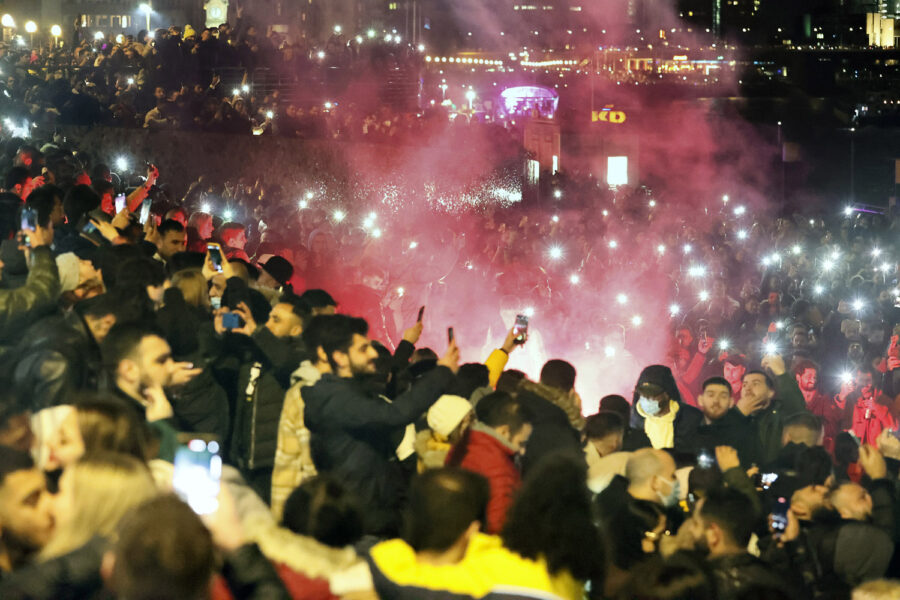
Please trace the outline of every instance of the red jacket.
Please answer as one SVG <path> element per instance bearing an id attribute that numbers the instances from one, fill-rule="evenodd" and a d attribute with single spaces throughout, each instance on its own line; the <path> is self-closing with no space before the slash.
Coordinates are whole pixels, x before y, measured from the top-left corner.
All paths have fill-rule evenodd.
<path id="1" fill-rule="evenodd" d="M 869 405 L 860 397 L 853 408 L 852 430 L 861 443 L 868 444 L 875 446 L 877 438 L 885 428 L 893 430 L 896 426 L 896 422 L 890 412 L 890 408 L 881 402 L 885 400 L 880 393 Z"/>
<path id="2" fill-rule="evenodd" d="M 515 493 L 521 484 L 521 477 L 513 459 L 515 452 L 490 433 L 490 428 L 477 422 L 468 432 L 468 436 L 459 442 L 448 454 L 446 464 L 455 465 L 482 475 L 488 480 L 490 488 L 490 498 L 487 509 L 487 533 L 498 534 L 502 528 Z"/>

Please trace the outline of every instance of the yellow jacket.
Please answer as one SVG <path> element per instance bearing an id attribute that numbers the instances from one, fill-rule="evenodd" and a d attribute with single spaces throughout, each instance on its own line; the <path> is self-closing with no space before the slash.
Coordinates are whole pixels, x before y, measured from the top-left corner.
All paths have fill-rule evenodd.
<path id="1" fill-rule="evenodd" d="M 489 383 L 492 388 L 496 388 L 497 383 L 509 359 L 509 355 L 502 349 L 494 349 L 491 353 L 485 363 L 489 371 Z"/>
<path id="2" fill-rule="evenodd" d="M 371 550 L 370 559 L 376 589 L 382 597 L 420 599 L 425 597 L 437 599 L 463 596 L 476 599 L 489 598 L 541 598 L 563 600 L 582 600 L 584 587 L 567 572 L 550 575 L 543 559 L 532 561 L 504 548 L 499 537 L 479 533 L 473 537 L 463 558 L 458 564 L 437 566 L 418 562 L 413 549 L 402 540 L 394 539 L 377 545 Z"/>

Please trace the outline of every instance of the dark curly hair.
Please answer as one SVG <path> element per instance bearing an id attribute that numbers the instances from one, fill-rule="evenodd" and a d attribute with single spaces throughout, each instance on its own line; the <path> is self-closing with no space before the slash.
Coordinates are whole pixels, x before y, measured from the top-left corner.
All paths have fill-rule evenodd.
<path id="1" fill-rule="evenodd" d="M 601 589 L 606 568 L 606 546 L 601 533 L 591 519 L 590 493 L 586 485 L 586 469 L 566 456 L 551 455 L 540 462 L 527 477 L 509 513 L 501 535 L 505 547 L 528 559 L 544 558 L 552 576 L 566 569 L 576 579 L 592 582 L 592 586 Z"/>

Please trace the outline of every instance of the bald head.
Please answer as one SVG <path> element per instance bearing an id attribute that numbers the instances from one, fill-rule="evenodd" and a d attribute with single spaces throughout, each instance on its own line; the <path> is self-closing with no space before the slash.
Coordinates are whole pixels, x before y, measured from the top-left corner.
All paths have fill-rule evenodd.
<path id="1" fill-rule="evenodd" d="M 627 462 L 625 475 L 629 482 L 630 486 L 642 486 L 650 484 L 654 477 L 661 477 L 670 480 L 674 475 L 676 468 L 675 463 L 671 456 L 665 451 L 649 448 L 644 448 L 633 453 Z"/>
<path id="2" fill-rule="evenodd" d="M 832 492 L 829 499 L 835 510 L 840 514 L 842 518 L 851 520 L 864 521 L 868 520 L 872 513 L 872 499 L 867 490 L 858 484 L 849 482 L 841 485 Z"/>

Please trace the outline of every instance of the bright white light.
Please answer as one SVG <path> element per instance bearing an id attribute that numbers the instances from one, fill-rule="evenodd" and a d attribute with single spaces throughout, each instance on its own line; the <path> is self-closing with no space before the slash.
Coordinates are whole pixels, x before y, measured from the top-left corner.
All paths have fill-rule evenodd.
<path id="1" fill-rule="evenodd" d="M 776 330 L 780 330 L 784 328 L 784 322 L 782 321 L 777 321 L 776 320 L 775 325 Z"/>
<path id="2" fill-rule="evenodd" d="M 855 311 L 859 311 L 864 307 L 864 303 L 861 299 L 857 299 L 853 301 L 852 306 Z"/>
<path id="3" fill-rule="evenodd" d="M 372 231 L 372 236 L 377 239 L 381 237 L 382 235 L 382 230 L 379 228 L 377 228 Z"/>
<path id="4" fill-rule="evenodd" d="M 562 197 L 562 191 L 558 189 L 554 190 L 553 194 L 556 199 L 558 199 Z M 468 97 L 468 93 L 467 91 L 467 95 Z"/>
<path id="5" fill-rule="evenodd" d="M 850 216 L 853 212 L 853 208 L 850 206 L 848 206 L 844 208 L 844 215 Z"/>
<path id="6" fill-rule="evenodd" d="M 120 156 L 115 159 L 115 164 L 118 171 L 124 171 L 128 169 L 128 161 L 126 157 Z"/>
<path id="7" fill-rule="evenodd" d="M 824 288 L 821 284 L 816 284 L 813 289 L 814 294 L 816 295 L 820 295 L 824 292 Z"/>
<path id="8" fill-rule="evenodd" d="M 765 354 L 769 355 L 778 354 L 778 349 L 776 343 L 769 342 L 764 345 Z"/>
<path id="9" fill-rule="evenodd" d="M 896 288 L 891 291 L 893 296 L 900 296 L 900 288 Z"/>
<path id="10" fill-rule="evenodd" d="M 605 217 L 609 215 L 609 214 L 608 210 L 604 209 L 602 211 L 602 215 Z"/>
<path id="11" fill-rule="evenodd" d="M 767 256 L 762 258 L 761 262 L 763 266 L 769 266 L 771 263 L 771 257 Z"/>
<path id="12" fill-rule="evenodd" d="M 680 306 L 676 304 L 671 304 L 669 307 L 669 312 L 670 316 L 674 316 L 680 313 Z"/>
<path id="13" fill-rule="evenodd" d="M 723 203 L 727 203 L 729 200 L 729 196 L 727 195 L 723 195 L 722 199 Z"/>
<path id="14" fill-rule="evenodd" d="M 274 116 L 274 112 L 270 110 L 265 113 L 267 118 L 268 119 L 272 119 Z"/>
<path id="15" fill-rule="evenodd" d="M 245 93 L 249 92 L 250 91 L 250 87 L 248 84 L 244 84 L 241 86 L 241 90 Z"/>
<path id="16" fill-rule="evenodd" d="M 534 316 L 535 312 L 534 308 L 532 307 L 528 307 L 524 309 L 523 313 L 526 317 L 530 318 Z"/>
<path id="17" fill-rule="evenodd" d="M 234 88 L 232 91 L 232 95 L 235 96 L 241 95 L 240 94 L 240 89 L 238 88 Z"/>
<path id="18" fill-rule="evenodd" d="M 745 230 L 739 230 L 737 233 L 737 237 L 739 240 L 743 240 L 747 239 L 748 235 L 747 231 Z"/>
<path id="19" fill-rule="evenodd" d="M 688 275 L 693 278 L 703 277 L 706 273 L 706 268 L 701 265 L 692 265 L 688 270 Z"/>
<path id="20" fill-rule="evenodd" d="M 627 303 L 628 299 L 627 295 L 623 293 L 619 293 L 618 295 L 617 293 L 616 299 L 617 303 L 623 305 Z"/>
<path id="21" fill-rule="evenodd" d="M 58 37 L 62 35 L 62 30 L 60 26 L 58 25 L 53 25 L 50 30 L 51 34 L 55 37 Z"/>
<path id="22" fill-rule="evenodd" d="M 558 215 L 554 215 L 551 219 L 552 222 L 557 223 L 559 222 L 559 217 Z"/>
<path id="23" fill-rule="evenodd" d="M 472 89 L 468 89 L 465 94 L 466 99 L 470 102 L 474 101 L 476 97 L 476 92 Z M 561 193 L 558 189 L 554 192 L 554 196 L 558 198 L 561 197 Z"/>
<path id="24" fill-rule="evenodd" d="M 841 377 L 841 382 L 845 384 L 849 383 L 853 381 L 853 374 L 850 372 L 845 371 L 841 374 L 840 379 Z"/>
<path id="25" fill-rule="evenodd" d="M 556 260 L 561 259 L 563 255 L 563 249 L 559 246 L 553 246 L 548 249 L 548 254 L 551 259 Z"/>
<path id="26" fill-rule="evenodd" d="M 580 276 L 577 274 L 572 274 L 569 279 L 570 283 L 576 285 L 580 283 Z"/>
<path id="27" fill-rule="evenodd" d="M 356 39 L 357 44 L 361 44 L 363 41 L 363 40 L 362 36 L 356 36 L 355 41 Z"/>
<path id="28" fill-rule="evenodd" d="M 734 213 L 737 217 L 744 214 L 746 210 L 744 206 L 738 206 L 734 208 Z"/>
<path id="29" fill-rule="evenodd" d="M 320 60 L 325 58 L 325 52 L 320 50 L 320 51 L 317 52 L 317 58 L 320 59 Z"/>
<path id="30" fill-rule="evenodd" d="M 370 38 L 374 38 L 376 34 L 376 32 L 375 31 L 370 29 L 370 30 L 367 31 L 367 37 Z"/>
<path id="31" fill-rule="evenodd" d="M 779 253 L 773 253 L 771 256 L 772 263 L 773 262 L 779 262 L 781 261 L 781 257 Z"/>
<path id="32" fill-rule="evenodd" d="M 797 245 L 794 245 L 791 250 L 792 254 L 797 255 L 801 254 L 802 250 L 801 246 Z"/>
<path id="33" fill-rule="evenodd" d="M 881 251 L 880 249 L 876 247 L 871 251 L 871 255 L 874 257 L 878 257 L 881 253 Z"/>
<path id="34" fill-rule="evenodd" d="M 615 356 L 615 348 L 611 346 L 606 346 L 604 349 L 604 353 L 606 357 L 611 357 Z"/>
<path id="35" fill-rule="evenodd" d="M 332 102 L 328 101 L 324 103 L 324 106 L 325 108 L 330 110 L 333 106 Z"/>
<path id="36" fill-rule="evenodd" d="M 25 29 L 27 33 L 32 34 L 36 32 L 37 30 L 37 24 L 33 21 L 27 21 L 25 24 Z"/>
<path id="37" fill-rule="evenodd" d="M 122 34 L 118 34 L 115 38 L 116 43 L 119 44 L 123 43 L 124 39 L 124 35 Z"/>
<path id="38" fill-rule="evenodd" d="M 306 209 L 308 206 L 308 202 L 305 200 L 300 200 L 298 203 L 299 208 L 302 209 Z"/>
<path id="39" fill-rule="evenodd" d="M 683 249 L 684 254 L 690 254 L 692 250 L 692 246 L 689 244 L 684 244 Z"/>
<path id="40" fill-rule="evenodd" d="M 827 272 L 833 269 L 835 265 L 834 264 L 833 260 L 829 259 L 825 259 L 822 264 L 823 270 Z"/>
<path id="41" fill-rule="evenodd" d="M 3 27 L 10 28 L 15 28 L 15 22 L 12 16 L 8 14 L 4 14 L 0 19 L 0 23 Z"/>
<path id="42" fill-rule="evenodd" d="M 710 296 L 708 291 L 704 290 L 703 290 L 699 293 L 699 297 L 700 301 L 706 301 L 708 300 Z"/>
<path id="43" fill-rule="evenodd" d="M 612 249 L 616 249 L 618 246 L 618 244 L 616 240 L 610 240 L 608 243 L 609 248 Z"/>
<path id="44" fill-rule="evenodd" d="M 402 287 L 398 287 L 396 291 L 399 296 L 403 296 L 405 292 L 405 289 Z"/>
<path id="45" fill-rule="evenodd" d="M 333 220 L 339 223 L 339 222 L 343 221 L 346 217 L 346 213 L 342 210 L 341 209 L 337 209 L 333 212 L 332 216 Z"/>
<path id="46" fill-rule="evenodd" d="M 880 269 L 883 273 L 887 273 L 891 271 L 893 267 L 891 264 L 887 263 L 883 263 L 880 267 Z"/>
<path id="47" fill-rule="evenodd" d="M 342 28 L 341 25 L 335 25 L 333 29 L 336 34 L 340 34 L 342 32 Z"/>
<path id="48" fill-rule="evenodd" d="M 635 315 L 631 318 L 631 322 L 633 326 L 638 327 L 642 324 L 642 317 L 639 315 Z"/>
<path id="49" fill-rule="evenodd" d="M 607 160 L 607 185 L 612 186 L 628 185 L 628 156 L 609 156 Z"/>
<path id="50" fill-rule="evenodd" d="M 659 244 L 656 249 L 658 254 L 662 255 L 663 254 L 665 253 L 666 249 L 665 245 L 663 244 Z"/>
<path id="51" fill-rule="evenodd" d="M 411 241 L 409 245 L 409 249 L 416 249 L 418 245 L 419 244 L 415 241 Z"/>
<path id="52" fill-rule="evenodd" d="M 387 34 L 384 39 L 386 42 L 390 42 L 392 40 L 392 36 L 391 34 Z"/>
<path id="53" fill-rule="evenodd" d="M 423 44 L 419 44 L 416 49 L 420 52 L 424 52 L 425 51 L 425 47 Z"/>
<path id="54" fill-rule="evenodd" d="M 134 78 L 129 77 L 127 80 L 127 84 L 129 85 L 133 85 L 135 82 Z"/>
<path id="55" fill-rule="evenodd" d="M 211 207 L 209 203 L 203 203 L 201 206 L 201 212 L 208 213 L 212 212 L 211 211 Z"/>
<path id="56" fill-rule="evenodd" d="M 103 32 L 102 32 L 99 31 L 94 34 L 94 39 L 97 40 L 101 40 L 105 37 Z"/>
<path id="57" fill-rule="evenodd" d="M 814 219 L 810 219 L 809 221 L 809 225 L 812 226 L 814 226 L 815 222 Z"/>
<path id="58" fill-rule="evenodd" d="M 650 208 L 654 208 L 656 205 L 656 201 L 651 199 L 648 203 L 648 204 Z"/>
<path id="59" fill-rule="evenodd" d="M 140 12 L 142 12 L 146 14 L 152 13 L 152 7 L 147 3 L 141 3 L 138 8 Z"/>
<path id="60" fill-rule="evenodd" d="M 726 339 L 723 339 L 719 340 L 718 345 L 721 350 L 728 350 L 730 346 L 730 342 Z"/>
<path id="61" fill-rule="evenodd" d="M 223 212 L 223 216 L 226 221 L 230 221 L 233 217 L 233 211 L 229 209 L 227 209 Z"/>

